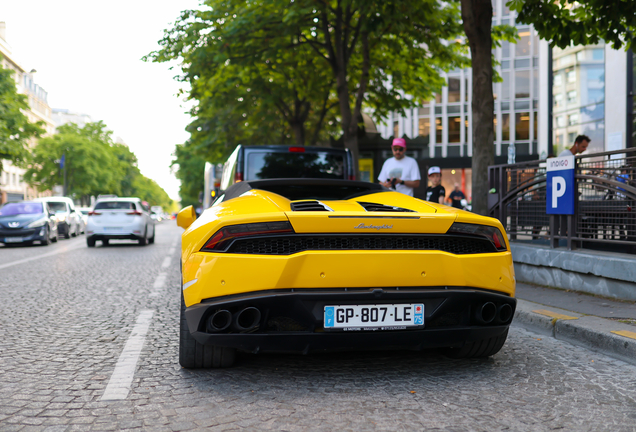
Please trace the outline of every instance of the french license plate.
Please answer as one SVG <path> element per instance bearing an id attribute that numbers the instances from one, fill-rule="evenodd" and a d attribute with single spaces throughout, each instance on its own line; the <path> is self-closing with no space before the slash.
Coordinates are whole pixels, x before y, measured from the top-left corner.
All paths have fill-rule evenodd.
<path id="1" fill-rule="evenodd" d="M 121 227 L 104 227 L 105 231 L 121 231 Z"/>
<path id="2" fill-rule="evenodd" d="M 324 327 L 326 330 L 333 329 L 340 329 L 348 331 L 365 330 L 399 330 L 414 327 L 424 327 L 424 304 L 371 304 L 369 305 L 350 305 L 324 306 Z"/>
<path id="3" fill-rule="evenodd" d="M 23 242 L 23 238 L 21 237 L 7 237 L 4 239 L 4 243 L 19 243 Z"/>

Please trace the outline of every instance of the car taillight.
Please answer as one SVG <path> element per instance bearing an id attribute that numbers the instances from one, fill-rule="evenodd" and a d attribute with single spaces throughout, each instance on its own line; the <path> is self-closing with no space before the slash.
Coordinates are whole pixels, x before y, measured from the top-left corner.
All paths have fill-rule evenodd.
<path id="1" fill-rule="evenodd" d="M 350 175 L 349 174 L 348 179 L 353 181 L 356 180 L 355 175 Z"/>
<path id="2" fill-rule="evenodd" d="M 215 233 L 206 243 L 202 249 L 204 251 L 225 251 L 233 239 L 246 236 L 256 236 L 283 233 L 294 233 L 293 229 L 291 225 L 287 220 L 282 222 L 273 222 L 255 223 L 235 225 L 225 227 Z"/>
<path id="3" fill-rule="evenodd" d="M 243 180 L 243 173 L 236 170 L 234 178 L 235 183 L 242 182 Z"/>
<path id="4" fill-rule="evenodd" d="M 130 215 L 141 216 L 142 214 L 142 212 L 140 211 L 131 211 L 133 212 L 128 212 L 125 214 Z"/>
<path id="5" fill-rule="evenodd" d="M 93 211 L 88 212 L 88 215 L 91 216 L 101 215 L 101 213 L 99 212 Z"/>
<path id="6" fill-rule="evenodd" d="M 294 152 L 303 153 L 305 152 L 305 148 L 303 147 L 289 147 L 289 152 Z"/>
<path id="7" fill-rule="evenodd" d="M 505 241 L 501 232 L 497 227 L 483 225 L 463 223 L 454 223 L 447 232 L 447 234 L 465 234 L 477 236 L 485 238 L 491 242 L 497 251 L 503 251 L 507 250 Z"/>

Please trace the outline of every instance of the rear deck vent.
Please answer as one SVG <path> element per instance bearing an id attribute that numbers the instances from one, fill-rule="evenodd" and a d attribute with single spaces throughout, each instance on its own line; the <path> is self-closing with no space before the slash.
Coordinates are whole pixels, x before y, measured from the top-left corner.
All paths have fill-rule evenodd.
<path id="1" fill-rule="evenodd" d="M 294 211 L 333 211 L 332 209 L 320 202 L 316 200 L 308 200 L 306 201 L 297 201 L 291 203 L 291 210 Z"/>
<path id="2" fill-rule="evenodd" d="M 412 210 L 399 207 L 389 206 L 375 203 L 363 202 L 357 202 L 368 212 L 416 212 Z"/>

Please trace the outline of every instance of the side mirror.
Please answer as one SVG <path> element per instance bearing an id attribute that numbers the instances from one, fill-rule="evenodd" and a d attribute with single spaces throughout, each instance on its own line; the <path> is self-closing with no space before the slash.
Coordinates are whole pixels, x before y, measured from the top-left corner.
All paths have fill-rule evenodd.
<path id="1" fill-rule="evenodd" d="M 196 219 L 196 214 L 195 210 L 193 206 L 187 206 L 180 211 L 177 215 L 177 225 L 185 229 L 187 229 Z"/>

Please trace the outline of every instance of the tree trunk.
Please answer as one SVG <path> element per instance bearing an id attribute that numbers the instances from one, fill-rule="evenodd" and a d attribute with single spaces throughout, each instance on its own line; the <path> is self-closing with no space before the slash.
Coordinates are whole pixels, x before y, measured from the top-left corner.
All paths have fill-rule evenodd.
<path id="1" fill-rule="evenodd" d="M 305 144 L 305 133 L 304 122 L 300 121 L 295 121 L 297 122 L 290 122 L 290 128 L 291 126 L 293 132 L 296 145 L 300 146 L 304 146 Z"/>
<path id="2" fill-rule="evenodd" d="M 491 28 L 492 24 L 492 7 L 491 0 L 461 0 L 463 26 L 469 42 L 472 61 L 472 119 L 473 141 L 472 172 L 472 211 L 478 214 L 488 215 L 488 166 L 494 164 L 494 135 L 493 122 L 494 102 L 492 88 L 492 81 L 493 73 L 491 56 L 492 44 Z"/>

